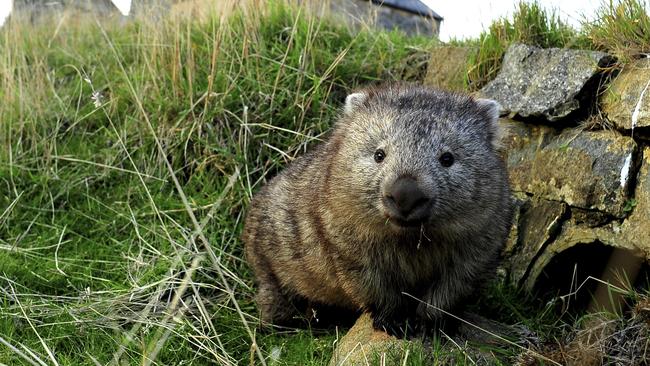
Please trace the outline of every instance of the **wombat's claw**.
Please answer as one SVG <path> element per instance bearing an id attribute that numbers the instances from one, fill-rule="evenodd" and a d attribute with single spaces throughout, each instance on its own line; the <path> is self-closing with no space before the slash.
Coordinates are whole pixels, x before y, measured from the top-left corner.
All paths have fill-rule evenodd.
<path id="1" fill-rule="evenodd" d="M 373 327 L 378 330 L 383 331 L 387 333 L 392 336 L 400 338 L 405 338 L 408 336 L 412 336 L 415 332 L 415 327 L 417 324 L 413 319 L 407 318 L 401 318 L 403 319 L 388 317 L 373 317 Z"/>

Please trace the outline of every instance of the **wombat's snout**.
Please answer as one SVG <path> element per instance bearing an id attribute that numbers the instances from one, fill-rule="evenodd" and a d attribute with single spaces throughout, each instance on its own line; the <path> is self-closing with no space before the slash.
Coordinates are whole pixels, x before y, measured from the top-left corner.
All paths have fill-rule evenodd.
<path id="1" fill-rule="evenodd" d="M 408 176 L 404 176 L 397 179 L 386 191 L 384 198 L 384 204 L 389 214 L 390 218 L 396 220 L 400 225 L 418 224 L 427 219 L 429 215 L 429 210 L 430 198 L 419 188 L 417 181 L 413 178 Z"/>

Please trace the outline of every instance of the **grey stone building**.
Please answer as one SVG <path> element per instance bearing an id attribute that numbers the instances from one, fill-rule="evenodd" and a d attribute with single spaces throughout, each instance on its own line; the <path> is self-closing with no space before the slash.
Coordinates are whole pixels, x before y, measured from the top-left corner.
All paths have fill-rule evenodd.
<path id="1" fill-rule="evenodd" d="M 346 20 L 355 25 L 364 24 L 370 24 L 382 29 L 391 30 L 395 28 L 399 29 L 410 35 L 422 35 L 438 37 L 439 33 L 440 25 L 443 19 L 440 15 L 419 0 L 331 0 L 330 8 L 334 14 L 342 15 Z"/>

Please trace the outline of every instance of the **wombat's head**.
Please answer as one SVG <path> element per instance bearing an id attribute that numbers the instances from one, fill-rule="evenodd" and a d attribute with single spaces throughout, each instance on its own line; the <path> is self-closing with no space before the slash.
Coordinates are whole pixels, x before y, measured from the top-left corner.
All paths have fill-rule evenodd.
<path id="1" fill-rule="evenodd" d="M 336 181 L 342 183 L 337 189 L 368 217 L 399 231 L 439 224 L 450 225 L 472 225 L 472 220 L 489 215 L 507 190 L 507 180 L 503 165 L 497 156 L 496 149 L 500 136 L 497 123 L 499 106 L 495 101 L 454 94 L 417 86 L 397 84 L 383 87 L 364 89 L 349 95 L 346 99 L 343 116 L 336 127 L 339 142 L 336 175 Z"/>

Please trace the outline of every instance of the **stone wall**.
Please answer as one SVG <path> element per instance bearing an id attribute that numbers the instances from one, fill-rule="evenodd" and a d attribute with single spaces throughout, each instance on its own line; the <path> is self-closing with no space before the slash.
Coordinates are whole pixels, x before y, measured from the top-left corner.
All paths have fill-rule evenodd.
<path id="1" fill-rule="evenodd" d="M 509 169 L 511 185 L 517 202 L 517 217 L 505 253 L 507 257 L 502 273 L 513 283 L 534 288 L 541 276 L 554 276 L 545 270 L 554 259 L 571 248 L 580 247 L 581 251 L 572 251 L 574 258 L 564 264 L 587 267 L 596 261 L 607 263 L 607 258 L 598 258 L 590 248 L 603 245 L 625 250 L 629 258 L 616 268 L 591 268 L 592 272 L 582 276 L 608 277 L 603 271 L 627 271 L 625 275 L 632 283 L 640 267 L 650 259 L 650 128 L 650 93 L 646 93 L 650 82 L 650 61 L 644 58 L 623 66 L 622 71 L 607 74 L 615 60 L 604 53 L 579 50 L 544 49 L 515 44 L 507 51 L 500 74 L 480 91 L 481 95 L 499 101 L 503 107 L 503 127 L 509 132 L 504 141 L 504 157 Z M 557 282 L 568 280 L 557 278 Z"/>

